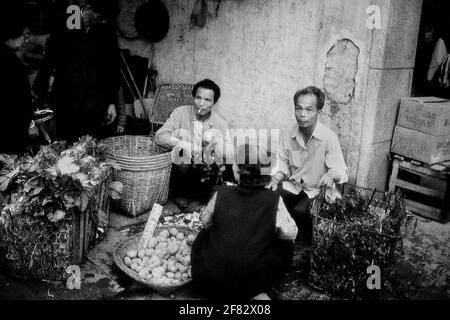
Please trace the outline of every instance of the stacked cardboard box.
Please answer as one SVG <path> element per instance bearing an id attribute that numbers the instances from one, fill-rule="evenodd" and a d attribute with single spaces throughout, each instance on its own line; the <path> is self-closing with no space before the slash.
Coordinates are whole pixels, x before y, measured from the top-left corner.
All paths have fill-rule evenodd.
<path id="1" fill-rule="evenodd" d="M 392 152 L 403 156 L 429 164 L 450 160 L 450 100 L 447 100 L 435 97 L 411 97 L 409 98 L 403 98 L 401 102 L 397 123 L 394 133 L 391 148 Z"/>

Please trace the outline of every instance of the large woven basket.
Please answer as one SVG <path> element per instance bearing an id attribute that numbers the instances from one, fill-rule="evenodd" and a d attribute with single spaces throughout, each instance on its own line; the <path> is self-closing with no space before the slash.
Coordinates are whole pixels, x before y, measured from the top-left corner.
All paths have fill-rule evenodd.
<path id="1" fill-rule="evenodd" d="M 166 286 L 158 284 L 151 280 L 142 279 L 137 272 L 126 266 L 124 262 L 124 258 L 127 252 L 132 249 L 136 249 L 142 236 L 142 232 L 126 240 L 118 245 L 115 250 L 113 256 L 114 262 L 118 268 L 131 278 L 138 282 L 147 286 L 151 288 L 161 294 L 167 295 L 177 290 L 191 282 L 191 279 L 184 280 L 175 285 Z M 192 229 L 186 227 L 174 226 L 166 226 L 162 227 L 157 227 L 155 230 L 155 234 L 159 234 L 163 230 L 168 230 L 173 227 L 175 227 L 180 231 L 181 231 L 185 234 L 192 234 L 196 235 L 198 233 Z"/>
<path id="2" fill-rule="evenodd" d="M 156 91 L 152 113 L 150 117 L 150 121 L 155 124 L 160 125 L 164 124 L 165 122 L 170 116 L 174 109 L 181 106 L 186 105 L 192 105 L 194 101 L 192 95 L 192 91 L 194 86 L 191 84 L 172 84 L 161 84 Z"/>
<path id="3" fill-rule="evenodd" d="M 121 170 L 115 170 L 114 174 L 116 180 L 121 182 L 124 186 L 122 196 L 118 204 L 119 209 L 124 213 L 133 217 L 143 213 L 151 209 L 155 202 L 164 203 L 168 198 L 170 176 L 172 164 L 171 153 L 163 150 L 157 146 L 149 136 L 140 136 L 125 135 L 108 138 L 102 141 L 107 147 L 106 156 L 118 164 Z"/>

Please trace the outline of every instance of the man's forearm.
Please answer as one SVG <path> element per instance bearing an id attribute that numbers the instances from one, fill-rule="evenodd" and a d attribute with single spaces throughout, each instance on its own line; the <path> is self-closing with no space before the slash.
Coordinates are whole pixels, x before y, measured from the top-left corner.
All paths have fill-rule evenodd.
<path id="1" fill-rule="evenodd" d="M 175 137 L 174 137 L 169 133 L 160 133 L 162 134 L 157 134 L 155 138 L 155 142 L 160 146 L 164 147 L 165 148 L 172 148 L 179 144 L 181 141 L 181 140 Z"/>

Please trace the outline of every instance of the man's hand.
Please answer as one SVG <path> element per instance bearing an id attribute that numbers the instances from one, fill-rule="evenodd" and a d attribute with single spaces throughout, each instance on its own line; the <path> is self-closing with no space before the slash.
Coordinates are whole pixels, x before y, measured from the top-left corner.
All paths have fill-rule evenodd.
<path id="1" fill-rule="evenodd" d="M 275 191 L 278 189 L 278 185 L 285 175 L 280 172 L 277 172 L 272 178 L 271 182 L 266 186 L 267 189 L 271 189 L 271 190 Z"/>
<path id="2" fill-rule="evenodd" d="M 39 131 L 34 121 L 32 120 L 30 124 L 28 129 L 28 133 L 29 137 L 34 138 L 38 136 L 39 135 Z"/>
<path id="3" fill-rule="evenodd" d="M 321 177 L 321 178 L 319 182 L 319 187 L 323 187 L 327 189 L 330 188 L 332 188 L 334 184 L 334 181 L 332 177 L 327 173 Z"/>
<path id="4" fill-rule="evenodd" d="M 125 126 L 118 125 L 116 129 L 116 133 L 119 134 L 123 133 L 125 128 L 123 127 Z"/>
<path id="5" fill-rule="evenodd" d="M 112 123 L 113 123 L 116 118 L 117 114 L 116 112 L 116 108 L 114 104 L 110 104 L 108 107 L 106 119 L 106 124 L 108 125 Z"/>

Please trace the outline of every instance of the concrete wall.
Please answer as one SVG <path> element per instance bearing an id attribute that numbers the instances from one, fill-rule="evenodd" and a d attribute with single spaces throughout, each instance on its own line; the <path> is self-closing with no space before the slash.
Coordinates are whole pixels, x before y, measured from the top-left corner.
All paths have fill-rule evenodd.
<path id="1" fill-rule="evenodd" d="M 388 9 L 382 16 L 386 15 L 386 25 L 380 30 L 374 30 L 372 36 L 371 51 L 366 92 L 364 127 L 358 165 L 358 173 L 357 178 L 358 184 L 381 189 L 385 189 L 389 173 L 389 161 L 387 157 L 390 149 L 392 135 L 397 117 L 400 99 L 410 95 L 415 61 L 415 57 L 419 28 L 422 0 L 392 0 L 390 1 L 378 1 L 379 6 Z"/>
<path id="2" fill-rule="evenodd" d="M 193 83 L 206 77 L 214 80 L 221 86 L 223 93 L 217 109 L 229 120 L 231 127 L 246 128 L 283 128 L 294 121 L 292 96 L 297 89 L 309 85 L 316 85 L 326 92 L 328 98 L 320 119 L 338 133 L 350 173 L 350 181 L 362 185 L 376 184 L 378 188 L 384 183 L 373 169 L 374 162 L 387 168 L 386 162 L 380 160 L 386 156 L 396 113 L 398 98 L 409 93 L 414 56 L 420 16 L 421 0 L 302 0 L 222 0 L 217 18 L 214 11 L 217 1 L 209 0 L 209 15 L 205 28 L 194 27 L 189 31 L 189 19 L 195 0 L 163 0 L 169 11 L 171 20 L 169 33 L 163 40 L 155 45 L 155 62 L 159 75 L 158 82 L 184 82 Z M 377 4 L 381 10 L 381 30 L 369 30 L 366 25 L 368 14 L 365 9 L 372 4 Z M 141 56 L 148 56 L 149 44 L 141 40 L 131 41 L 120 39 L 120 45 Z M 121 1 L 123 7 L 137 1 Z"/>

